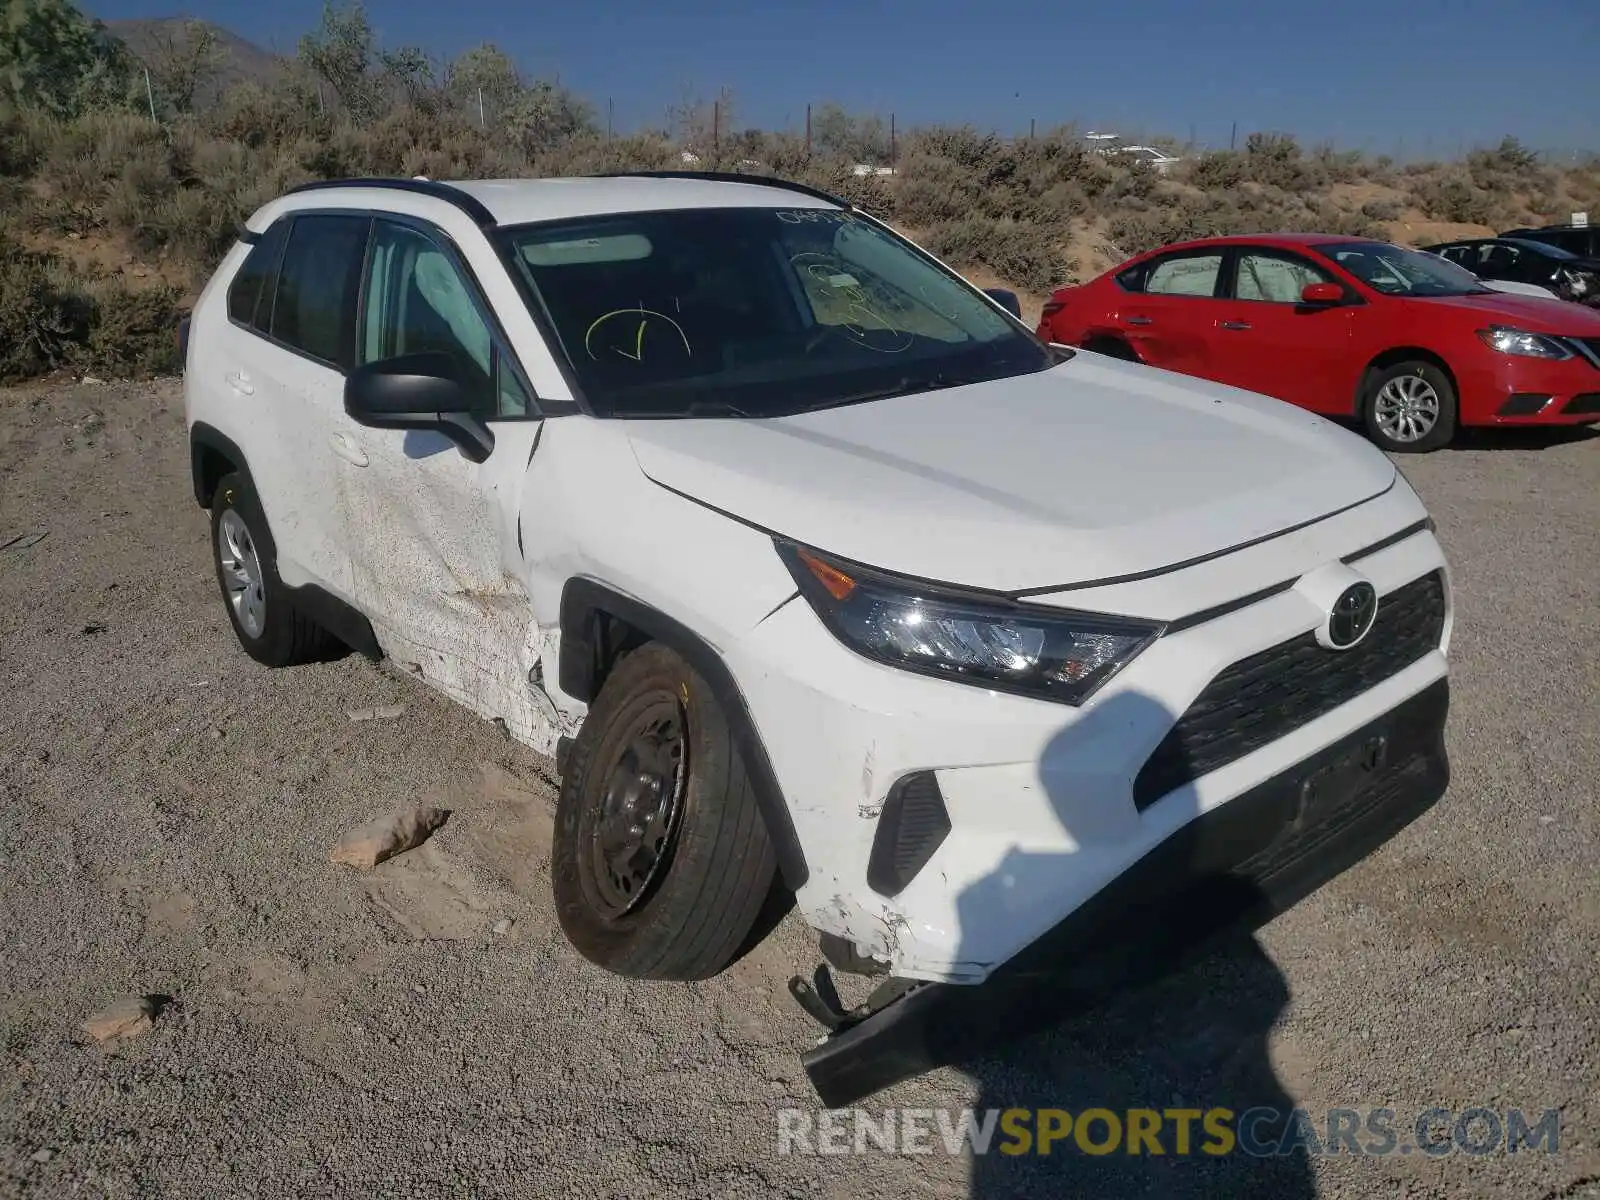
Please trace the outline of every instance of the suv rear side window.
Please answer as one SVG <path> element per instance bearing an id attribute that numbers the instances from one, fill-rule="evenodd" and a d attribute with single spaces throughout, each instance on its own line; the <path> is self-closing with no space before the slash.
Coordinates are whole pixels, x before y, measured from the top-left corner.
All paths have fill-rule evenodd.
<path id="1" fill-rule="evenodd" d="M 227 300 L 229 319 L 266 333 L 270 319 L 273 282 L 281 258 L 289 220 L 281 219 L 267 229 L 245 258 L 229 288 Z M 264 295 L 268 302 L 261 303 Z"/>
<path id="2" fill-rule="evenodd" d="M 341 370 L 350 370 L 354 362 L 357 301 L 370 222 L 366 216 L 313 215 L 295 217 L 281 266 L 271 321 L 271 336 L 287 346 Z"/>

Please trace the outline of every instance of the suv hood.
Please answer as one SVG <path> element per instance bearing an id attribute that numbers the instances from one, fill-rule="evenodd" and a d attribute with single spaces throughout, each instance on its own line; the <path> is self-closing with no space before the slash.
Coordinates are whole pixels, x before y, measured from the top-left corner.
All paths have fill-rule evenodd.
<path id="1" fill-rule="evenodd" d="M 1004 591 L 1051 587 L 1160 571 L 1317 520 L 1385 492 L 1397 474 L 1391 461 L 1365 440 L 1290 404 L 1170 372 L 1083 355 L 1037 374 L 779 418 L 626 421 L 627 433 L 643 472 L 655 482 L 754 525 L 857 562 L 928 579 Z"/>

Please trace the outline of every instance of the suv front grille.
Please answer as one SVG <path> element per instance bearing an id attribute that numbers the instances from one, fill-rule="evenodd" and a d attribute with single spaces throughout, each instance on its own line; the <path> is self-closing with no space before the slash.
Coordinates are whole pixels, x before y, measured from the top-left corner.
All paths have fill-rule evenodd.
<path id="1" fill-rule="evenodd" d="M 1307 724 L 1412 665 L 1440 644 L 1446 614 L 1443 574 L 1437 570 L 1382 597 L 1374 626 L 1362 643 L 1347 651 L 1325 650 L 1309 632 L 1233 664 L 1216 677 L 1195 700 L 1141 768 L 1134 785 L 1134 802 L 1141 812 L 1173 790 L 1221 768 Z"/>

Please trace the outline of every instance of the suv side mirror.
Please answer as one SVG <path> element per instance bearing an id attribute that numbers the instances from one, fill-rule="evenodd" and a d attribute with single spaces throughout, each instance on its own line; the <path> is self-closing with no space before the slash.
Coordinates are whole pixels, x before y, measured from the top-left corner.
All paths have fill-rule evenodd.
<path id="1" fill-rule="evenodd" d="M 1017 320 L 1022 321 L 1021 307 L 1019 299 L 1014 291 L 1001 288 L 984 289 L 985 294 L 998 303 Z"/>
<path id="2" fill-rule="evenodd" d="M 1345 298 L 1344 289 L 1336 283 L 1323 282 L 1307 284 L 1303 289 L 1301 295 L 1301 303 L 1313 306 L 1325 306 L 1342 304 Z"/>
<path id="3" fill-rule="evenodd" d="M 431 352 L 398 356 L 361 366 L 347 376 L 344 389 L 344 404 L 347 414 L 360 425 L 381 429 L 424 430 L 439 433 L 453 441 L 471 461 L 481 463 L 489 457 L 494 445 L 493 433 L 474 412 L 454 357 L 447 353 Z"/>

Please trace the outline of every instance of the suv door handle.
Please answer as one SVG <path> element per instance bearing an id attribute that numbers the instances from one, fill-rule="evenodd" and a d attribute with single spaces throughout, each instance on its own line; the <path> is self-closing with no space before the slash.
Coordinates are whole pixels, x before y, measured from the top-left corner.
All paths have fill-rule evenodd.
<path id="1" fill-rule="evenodd" d="M 243 371 L 233 371 L 225 376 L 225 380 L 234 391 L 244 395 L 252 395 L 254 390 L 248 376 Z"/>
<path id="2" fill-rule="evenodd" d="M 330 444 L 337 455 L 355 466 L 364 467 L 368 465 L 369 459 L 362 447 L 348 434 L 336 431 L 330 435 Z"/>
<path id="3" fill-rule="evenodd" d="M 1220 321 L 1218 323 L 1220 328 L 1230 330 L 1247 330 L 1251 328 L 1250 322 L 1236 321 Z"/>
<path id="4" fill-rule="evenodd" d="M 1126 318 L 1126 324 L 1145 326 L 1153 323 L 1152 318 L 1145 316 L 1131 316 Z"/>

